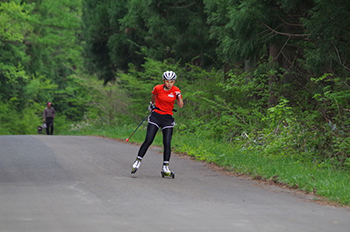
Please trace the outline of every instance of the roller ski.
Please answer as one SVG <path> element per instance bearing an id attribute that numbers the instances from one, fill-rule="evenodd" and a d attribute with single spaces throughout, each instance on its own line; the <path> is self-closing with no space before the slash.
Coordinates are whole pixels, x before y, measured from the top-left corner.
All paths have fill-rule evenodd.
<path id="1" fill-rule="evenodd" d="M 141 157 L 137 157 L 132 166 L 131 174 L 135 174 L 139 168 L 141 164 L 142 159 Z"/>
<path id="2" fill-rule="evenodd" d="M 162 178 L 167 177 L 169 177 L 173 179 L 175 178 L 175 173 L 169 170 L 169 164 L 167 163 L 168 164 L 164 164 L 161 172 Z"/>

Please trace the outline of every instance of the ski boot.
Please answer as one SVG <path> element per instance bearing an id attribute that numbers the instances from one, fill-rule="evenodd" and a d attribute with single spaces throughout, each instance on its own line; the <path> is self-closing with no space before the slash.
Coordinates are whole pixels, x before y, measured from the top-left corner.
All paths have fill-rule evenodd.
<path id="1" fill-rule="evenodd" d="M 175 177 L 175 173 L 170 171 L 169 168 L 169 163 L 165 163 L 164 162 L 163 167 L 161 172 L 162 178 L 167 177 L 171 177 L 173 180 Z"/>
<path id="2" fill-rule="evenodd" d="M 136 172 L 139 168 L 141 164 L 142 158 L 143 157 L 137 157 L 132 166 L 131 174 L 137 173 Z"/>

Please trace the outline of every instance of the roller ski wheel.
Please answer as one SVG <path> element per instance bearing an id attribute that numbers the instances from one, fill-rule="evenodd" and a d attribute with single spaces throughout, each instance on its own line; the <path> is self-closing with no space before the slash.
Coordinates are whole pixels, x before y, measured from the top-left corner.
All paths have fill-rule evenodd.
<path id="1" fill-rule="evenodd" d="M 173 179 L 175 178 L 175 173 L 169 170 L 169 164 L 168 162 L 164 162 L 161 173 L 162 177 L 162 178 L 167 177 L 169 177 Z"/>
<path id="2" fill-rule="evenodd" d="M 175 178 L 175 173 L 173 172 L 169 172 L 169 173 L 161 171 L 163 172 L 161 172 L 162 178 L 167 177 L 169 177 L 173 179 Z"/>
<path id="3" fill-rule="evenodd" d="M 131 174 L 135 174 L 137 172 L 138 168 L 132 168 L 131 173 Z"/>

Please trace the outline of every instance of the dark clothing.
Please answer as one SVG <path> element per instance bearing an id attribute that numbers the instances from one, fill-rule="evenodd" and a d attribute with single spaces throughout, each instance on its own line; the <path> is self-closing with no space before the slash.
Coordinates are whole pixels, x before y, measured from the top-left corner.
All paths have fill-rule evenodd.
<path id="1" fill-rule="evenodd" d="M 172 115 L 166 114 L 159 114 L 153 111 L 151 115 L 148 120 L 149 124 L 152 124 L 158 127 L 158 128 L 162 128 L 163 130 L 169 128 L 173 128 L 175 125 L 175 121 Z"/>
<path id="2" fill-rule="evenodd" d="M 55 110 L 53 107 L 47 107 L 44 109 L 43 116 L 44 120 L 45 118 L 46 126 L 46 131 L 47 135 L 53 135 L 54 128 L 54 124 Z"/>
<path id="3" fill-rule="evenodd" d="M 45 119 L 46 125 L 46 131 L 47 135 L 53 135 L 54 127 L 54 118 L 52 117 L 46 117 L 46 121 Z"/>
<path id="4" fill-rule="evenodd" d="M 141 146 L 139 150 L 138 155 L 140 157 L 144 157 L 149 147 L 153 142 L 157 132 L 159 128 L 162 128 L 163 138 L 163 144 L 164 148 L 163 159 L 164 162 L 169 162 L 171 154 L 171 143 L 173 132 L 173 128 L 175 124 L 175 121 L 172 115 L 166 114 L 165 115 L 159 114 L 153 111 L 150 116 L 148 120 L 148 124 L 146 137 L 144 142 Z"/>
<path id="5" fill-rule="evenodd" d="M 48 117 L 54 117 L 55 115 L 55 109 L 52 107 L 47 107 L 44 109 L 43 116 L 44 119 Z"/>
<path id="6" fill-rule="evenodd" d="M 139 150 L 138 155 L 140 157 L 144 157 L 146 152 L 153 141 L 158 130 L 158 128 L 156 125 L 149 123 L 147 128 L 147 132 L 145 141 L 144 142 L 141 146 Z M 163 131 L 163 144 L 164 148 L 163 159 L 164 162 L 168 162 L 170 161 L 171 149 L 171 141 L 173 132 L 173 128 L 171 127 L 172 128 L 167 127 L 169 128 L 163 128 L 162 133 Z"/>

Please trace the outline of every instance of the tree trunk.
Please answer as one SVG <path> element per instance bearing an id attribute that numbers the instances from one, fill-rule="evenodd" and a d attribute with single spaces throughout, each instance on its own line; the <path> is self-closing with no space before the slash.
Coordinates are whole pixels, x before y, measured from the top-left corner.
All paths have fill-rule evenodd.
<path id="1" fill-rule="evenodd" d="M 250 59 L 245 59 L 244 64 L 244 70 L 247 75 L 246 78 L 246 80 L 245 80 L 247 84 L 250 80 L 251 82 L 252 77 L 252 73 L 254 69 L 254 62 Z"/>
<path id="2" fill-rule="evenodd" d="M 275 106 L 278 102 L 278 97 L 276 93 L 277 83 L 278 85 L 278 79 L 277 74 L 276 72 L 269 74 L 269 83 L 268 81 L 269 87 L 269 98 L 268 103 L 270 108 L 271 107 Z M 278 67 L 278 60 L 279 48 L 280 47 L 275 44 L 271 44 L 269 48 L 269 53 L 271 61 L 271 67 Z"/>

